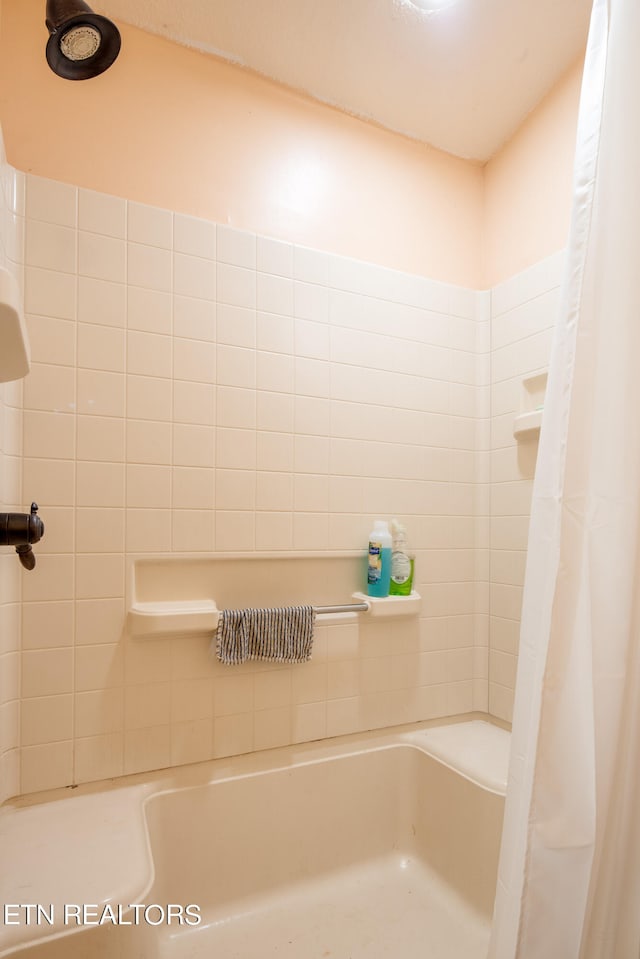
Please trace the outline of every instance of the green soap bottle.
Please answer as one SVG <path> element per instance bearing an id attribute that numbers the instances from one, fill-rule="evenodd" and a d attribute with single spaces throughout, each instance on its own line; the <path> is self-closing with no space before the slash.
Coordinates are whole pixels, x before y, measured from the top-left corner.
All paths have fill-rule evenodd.
<path id="1" fill-rule="evenodd" d="M 391 523 L 392 538 L 391 573 L 389 595 L 408 596 L 412 590 L 414 571 L 414 557 L 408 546 L 405 526 L 394 519 Z"/>

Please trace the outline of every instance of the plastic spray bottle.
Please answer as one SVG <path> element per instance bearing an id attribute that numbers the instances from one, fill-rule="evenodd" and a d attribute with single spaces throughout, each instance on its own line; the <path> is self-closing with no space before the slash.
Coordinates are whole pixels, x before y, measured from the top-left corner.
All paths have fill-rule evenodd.
<path id="1" fill-rule="evenodd" d="M 412 590 L 414 571 L 414 557 L 408 546 L 405 526 L 395 519 L 391 521 L 392 538 L 392 549 L 391 562 L 390 595 L 397 595 L 408 596 Z"/>

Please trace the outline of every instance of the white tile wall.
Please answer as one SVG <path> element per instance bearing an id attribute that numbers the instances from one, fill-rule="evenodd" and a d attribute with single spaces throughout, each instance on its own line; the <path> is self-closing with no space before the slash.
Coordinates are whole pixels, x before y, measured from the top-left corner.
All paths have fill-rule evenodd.
<path id="1" fill-rule="evenodd" d="M 511 278 L 491 291 L 491 471 L 490 538 L 491 553 L 490 596 L 489 711 L 495 716 L 511 722 L 519 638 L 520 616 L 532 489 L 538 444 L 537 434 L 528 434 L 517 440 L 513 436 L 513 418 L 522 410 L 523 378 L 548 367 L 552 335 L 558 312 L 564 255 L 560 253 Z"/>
<path id="2" fill-rule="evenodd" d="M 39 178 L 16 174 L 4 162 L 0 254 L 22 272 L 34 364 L 23 391 L 0 386 L 2 509 L 37 499 L 47 526 L 35 573 L 23 577 L 12 555 L 2 555 L 0 749 L 3 796 L 364 729 L 480 709 L 509 720 L 513 693 L 521 590 L 535 444 L 516 444 L 511 433 L 523 373 L 546 366 L 561 264 L 558 256 L 486 293 L 477 293 Z M 212 660 L 205 639 L 134 642 L 123 633 L 127 554 L 250 550 L 362 550 L 373 518 L 395 515 L 405 520 L 416 552 L 417 586 L 424 598 L 421 617 L 413 623 L 319 626 L 311 664 L 288 668 L 253 663 L 229 671 Z"/>
<path id="3" fill-rule="evenodd" d="M 0 558 L 0 802 L 19 792 L 20 702 L 20 609 L 22 570 L 13 550 L 3 549 Z M 0 511 L 21 511 L 22 387 L 20 382 L 0 383 Z M 0 130 L 0 267 L 11 270 L 23 285 L 25 196 L 24 191 L 24 177 L 12 170 L 5 158 L 2 135 Z"/>
<path id="4" fill-rule="evenodd" d="M 22 790 L 28 791 L 411 720 L 486 707 L 487 589 L 478 589 L 477 536 L 488 536 L 484 500 L 474 495 L 475 468 L 486 451 L 476 422 L 488 389 L 475 355 L 489 316 L 477 313 L 481 299 L 476 293 L 30 176 L 26 177 L 27 306 L 35 360 L 24 399 L 24 497 L 38 498 L 48 525 L 46 544 L 24 594 Z M 311 665 L 286 669 L 255 664 L 229 672 L 211 660 L 206 640 L 135 642 L 123 635 L 125 559 L 128 553 L 364 548 L 373 517 L 403 517 L 417 553 L 417 586 L 425 597 L 422 617 L 400 627 L 320 626 Z"/>

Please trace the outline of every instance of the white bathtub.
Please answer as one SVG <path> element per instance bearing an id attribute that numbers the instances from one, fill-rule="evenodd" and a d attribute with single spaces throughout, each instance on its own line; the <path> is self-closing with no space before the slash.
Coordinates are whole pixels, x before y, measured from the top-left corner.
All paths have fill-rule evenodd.
<path id="1" fill-rule="evenodd" d="M 277 750 L 124 780 L 103 788 L 84 787 L 62 798 L 4 809 L 0 824 L 5 841 L 0 892 L 11 923 L 0 926 L 0 956 L 18 955 L 35 959 L 254 959 L 285 955 L 294 959 L 379 957 L 485 959 L 495 889 L 509 734 L 481 721 L 438 727 L 429 724 Z M 45 906 L 44 911 L 20 909 L 28 904 Z"/>

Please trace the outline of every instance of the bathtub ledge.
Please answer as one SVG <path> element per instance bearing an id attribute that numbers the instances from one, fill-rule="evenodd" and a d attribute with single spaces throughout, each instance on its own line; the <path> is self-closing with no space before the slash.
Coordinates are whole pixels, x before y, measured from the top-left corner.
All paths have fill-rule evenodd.
<path id="1" fill-rule="evenodd" d="M 510 735 L 508 731 L 483 720 L 474 720 L 455 724 L 436 726 L 411 734 L 411 739 L 443 763 L 484 788 L 502 795 L 506 795 L 510 745 Z"/>
<path id="2" fill-rule="evenodd" d="M 0 811 L 0 860 L 3 864 L 0 879 L 0 899 L 5 904 L 36 904 L 53 906 L 57 924 L 65 904 L 139 903 L 153 880 L 153 865 L 144 818 L 143 800 L 147 790 L 138 786 L 115 790 L 107 794 L 98 792 L 76 797 L 69 794 L 64 798 L 24 808 L 6 804 Z M 41 939 L 51 937 L 52 928 L 45 924 L 26 924 L 22 920 L 19 925 L 7 924 L 0 927 L 0 956 Z"/>

